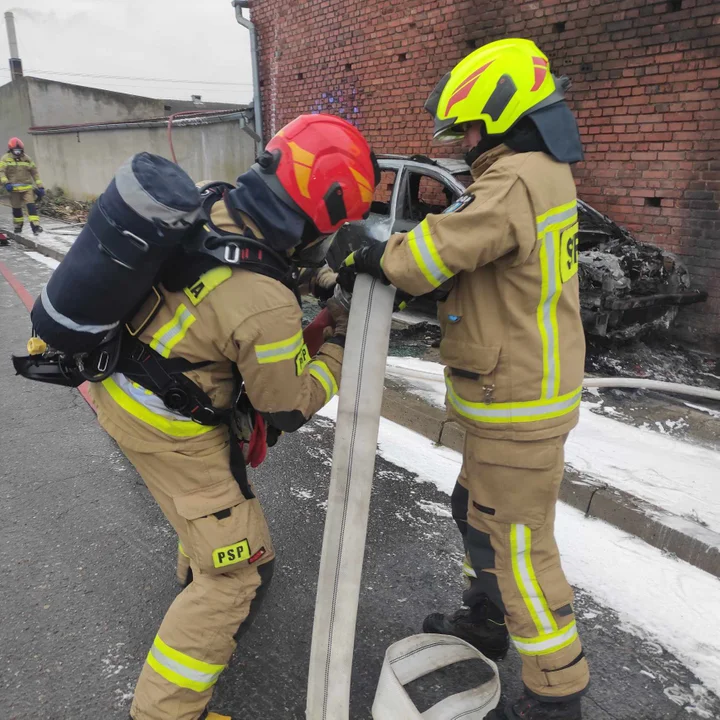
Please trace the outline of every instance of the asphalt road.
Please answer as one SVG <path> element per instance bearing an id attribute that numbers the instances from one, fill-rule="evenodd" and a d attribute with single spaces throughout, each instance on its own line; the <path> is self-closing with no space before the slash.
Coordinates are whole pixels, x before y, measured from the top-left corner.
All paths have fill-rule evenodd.
<path id="1" fill-rule="evenodd" d="M 14 377 L 8 354 L 22 351 L 30 330 L 26 311 L 9 285 L 0 277 L 0 387 L 2 411 L 0 453 L 0 720 L 126 720 L 133 686 L 163 614 L 177 592 L 174 577 L 176 539 L 131 465 L 95 422 L 93 414 L 76 391 L 31 383 Z M 332 423 L 319 417 L 296 435 L 283 438 L 254 478 L 272 529 L 278 557 L 275 579 L 259 619 L 243 639 L 231 666 L 220 679 L 211 708 L 239 720 L 303 719 L 312 617 L 333 439 Z M 353 720 L 368 719 L 384 649 L 395 640 L 418 631 L 425 613 L 456 606 L 461 586 L 458 568 L 460 546 L 453 522 L 437 513 L 449 500 L 430 485 L 417 483 L 412 474 L 378 458 L 358 623 L 351 714 Z M 706 695 L 703 715 L 691 709 L 701 691 L 698 680 L 657 642 L 623 632 L 615 612 L 578 592 L 577 607 L 580 628 L 593 674 L 593 685 L 583 705 L 590 720 L 651 720 L 689 718 L 720 718 L 720 700 Z M 51 272 L 16 248 L 0 248 L 0 259 L 35 296 Z M 504 690 L 511 696 L 518 692 L 519 659 L 513 652 L 501 665 Z M 419 704 L 441 696 L 440 678 L 432 676 L 415 688 Z M 470 683 L 468 672 L 444 680 Z"/>

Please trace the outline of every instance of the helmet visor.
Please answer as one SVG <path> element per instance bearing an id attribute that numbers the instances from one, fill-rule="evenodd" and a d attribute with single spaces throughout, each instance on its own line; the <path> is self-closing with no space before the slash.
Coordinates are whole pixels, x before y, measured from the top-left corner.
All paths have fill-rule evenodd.
<path id="1" fill-rule="evenodd" d="M 436 129 L 433 139 L 437 142 L 442 144 L 453 145 L 460 144 L 464 140 L 468 125 L 467 123 L 462 123 L 458 124 L 453 124 L 441 129 Z"/>

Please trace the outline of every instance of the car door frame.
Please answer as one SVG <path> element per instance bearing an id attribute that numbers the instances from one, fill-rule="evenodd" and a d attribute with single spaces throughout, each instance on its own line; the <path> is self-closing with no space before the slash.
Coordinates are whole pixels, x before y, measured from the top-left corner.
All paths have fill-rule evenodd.
<path id="1" fill-rule="evenodd" d="M 396 169 L 398 172 L 391 200 L 391 227 L 393 232 L 407 232 L 407 230 L 396 230 L 395 227 L 398 220 L 399 206 L 399 200 L 405 191 L 409 173 L 413 172 L 430 177 L 447 186 L 456 194 L 455 201 L 466 192 L 466 188 L 454 178 L 452 174 L 438 166 L 409 159 L 379 159 L 380 170 L 387 170 Z"/>

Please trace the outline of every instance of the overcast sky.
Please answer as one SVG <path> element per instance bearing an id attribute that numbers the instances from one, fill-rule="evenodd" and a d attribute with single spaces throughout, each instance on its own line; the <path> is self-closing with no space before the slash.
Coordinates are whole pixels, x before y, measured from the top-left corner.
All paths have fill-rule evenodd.
<path id="1" fill-rule="evenodd" d="M 252 73 L 250 60 L 248 31 L 237 23 L 230 0 L 13 0 L 0 0 L 0 86 L 9 81 L 8 59 L 9 53 L 4 15 L 6 11 L 14 11 L 20 55 L 26 75 L 162 98 L 189 99 L 191 94 L 201 94 L 204 100 L 243 103 L 252 100 Z"/>

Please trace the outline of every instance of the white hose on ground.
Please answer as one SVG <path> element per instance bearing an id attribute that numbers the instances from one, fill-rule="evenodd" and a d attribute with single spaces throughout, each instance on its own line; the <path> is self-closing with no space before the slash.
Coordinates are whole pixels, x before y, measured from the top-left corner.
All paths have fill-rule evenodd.
<path id="1" fill-rule="evenodd" d="M 720 401 L 720 391 L 698 386 L 640 378 L 600 377 L 586 377 L 583 382 L 583 386 L 589 388 L 616 388 L 647 389 Z M 444 376 L 442 370 L 428 370 L 403 366 L 402 359 L 392 358 L 393 363 L 388 365 L 386 374 L 401 379 L 415 379 L 433 382 L 444 382 Z"/>
<path id="2" fill-rule="evenodd" d="M 359 275 L 355 283 L 344 356 L 327 513 L 322 550 L 311 649 L 306 716 L 307 720 L 348 720 L 351 675 L 358 603 L 384 383 L 384 379 L 395 289 L 365 275 Z"/>
<path id="3" fill-rule="evenodd" d="M 607 378 L 587 377 L 583 383 L 584 387 L 609 388 L 626 388 L 654 390 L 720 401 L 720 391 L 684 384 L 637 378 L 617 378 L 613 377 Z"/>

